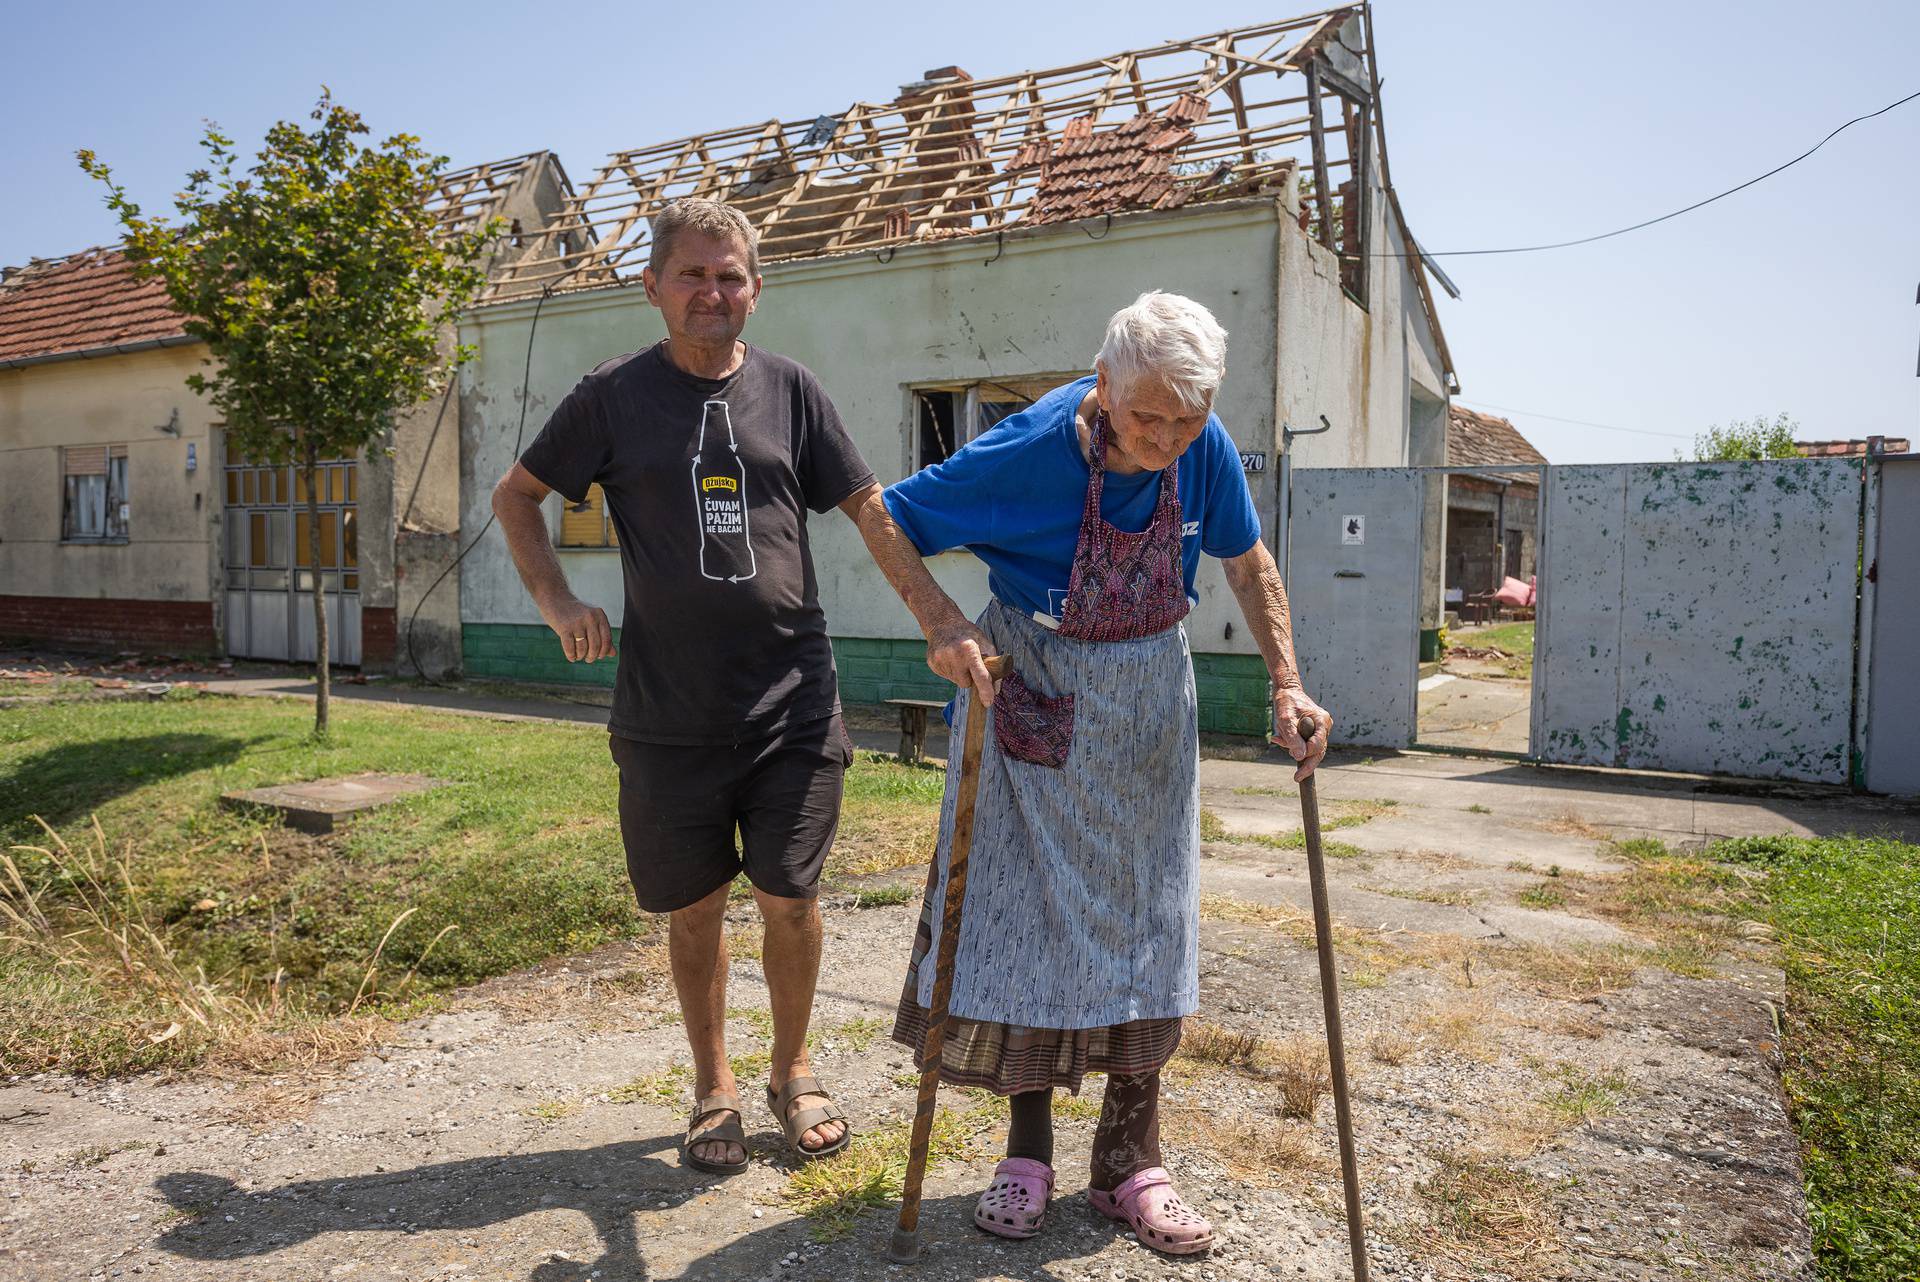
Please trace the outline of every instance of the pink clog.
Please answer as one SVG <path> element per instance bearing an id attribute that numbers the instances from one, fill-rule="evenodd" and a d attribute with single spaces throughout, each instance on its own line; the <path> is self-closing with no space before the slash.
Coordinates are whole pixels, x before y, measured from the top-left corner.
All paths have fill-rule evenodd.
<path id="1" fill-rule="evenodd" d="M 1033 1159 L 1009 1157 L 996 1166 L 992 1182 L 980 1198 L 974 1214 L 975 1225 L 988 1232 L 1011 1239 L 1029 1239 L 1039 1232 L 1054 1183 L 1054 1172 L 1050 1166 Z"/>
<path id="2" fill-rule="evenodd" d="M 1207 1251 L 1214 1243 L 1213 1225 L 1184 1203 L 1173 1189 L 1169 1173 L 1162 1168 L 1148 1168 L 1129 1177 L 1111 1192 L 1089 1189 L 1089 1197 L 1095 1209 L 1108 1218 L 1125 1221 L 1133 1228 L 1142 1243 L 1165 1254 L 1182 1255 Z"/>

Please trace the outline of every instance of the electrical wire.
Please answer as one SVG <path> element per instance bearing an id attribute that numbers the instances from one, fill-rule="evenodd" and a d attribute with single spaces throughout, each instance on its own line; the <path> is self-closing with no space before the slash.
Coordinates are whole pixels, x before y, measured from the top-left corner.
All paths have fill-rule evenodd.
<path id="1" fill-rule="evenodd" d="M 1618 432 L 1683 440 L 1694 440 L 1690 435 L 1624 427 L 1578 419 L 1569 418 L 1459 397 L 1453 399 L 1468 405 L 1536 418 Z"/>
<path id="2" fill-rule="evenodd" d="M 1401 252 L 1381 252 L 1373 256 L 1386 258 L 1480 256 L 1539 252 L 1583 245 L 1623 235 L 1667 221 L 1721 200 L 1776 175 L 1810 157 L 1840 133 L 1853 125 L 1887 113 L 1920 97 L 1919 90 L 1878 110 L 1853 118 L 1835 128 L 1811 148 L 1768 171 L 1717 194 L 1665 214 L 1614 230 L 1576 239 L 1543 244 L 1503 248 L 1445 251 L 1421 250 L 1413 254 Z"/>
<path id="3" fill-rule="evenodd" d="M 450 684 L 430 676 L 418 660 L 414 645 L 414 631 L 418 616 L 428 598 L 477 545 L 494 523 L 496 516 L 490 511 L 487 520 L 476 534 L 422 594 L 409 618 L 406 633 L 407 654 L 415 672 L 430 685 L 444 689 L 453 688 Z M 520 456 L 529 405 L 531 362 L 538 325 L 544 304 L 554 291 L 554 285 L 550 282 L 542 290 L 531 317 L 525 357 L 519 419 L 512 457 L 517 460 Z M 555 698 L 582 706 L 604 709 L 609 705 L 556 693 Z"/>

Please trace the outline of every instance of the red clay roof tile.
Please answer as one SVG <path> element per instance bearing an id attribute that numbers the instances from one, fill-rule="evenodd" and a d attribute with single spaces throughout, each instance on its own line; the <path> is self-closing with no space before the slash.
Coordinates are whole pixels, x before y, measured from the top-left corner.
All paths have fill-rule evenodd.
<path id="1" fill-rule="evenodd" d="M 116 249 L 98 248 L 61 258 L 36 262 L 14 272 L 0 286 L 0 361 L 19 360 L 184 336 L 181 317 L 170 308 L 162 283 L 135 277 L 121 252 Z"/>

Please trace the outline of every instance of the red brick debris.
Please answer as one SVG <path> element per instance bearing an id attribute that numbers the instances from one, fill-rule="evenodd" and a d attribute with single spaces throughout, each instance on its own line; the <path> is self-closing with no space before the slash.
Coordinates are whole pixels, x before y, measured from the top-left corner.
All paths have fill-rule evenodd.
<path id="1" fill-rule="evenodd" d="M 171 308 L 160 281 L 135 277 L 122 251 L 97 247 L 58 259 L 37 260 L 23 268 L 9 269 L 0 285 L 0 362 L 35 358 L 184 337 L 182 318 Z"/>

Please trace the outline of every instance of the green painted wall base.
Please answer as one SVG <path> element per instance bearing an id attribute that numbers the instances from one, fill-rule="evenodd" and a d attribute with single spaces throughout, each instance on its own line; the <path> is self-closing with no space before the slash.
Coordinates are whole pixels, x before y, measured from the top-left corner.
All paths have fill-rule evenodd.
<path id="1" fill-rule="evenodd" d="M 614 683 L 615 660 L 588 665 L 567 663 L 558 641 L 544 625 L 467 623 L 462 628 L 465 675 L 490 679 L 608 687 Z M 924 643 L 916 640 L 834 637 L 833 644 L 842 700 L 851 703 L 879 703 L 892 698 L 947 699 L 953 687 L 926 668 Z M 1268 675 L 1259 656 L 1195 653 L 1193 659 L 1200 706 L 1200 728 L 1207 732 L 1262 736 L 1269 726 Z"/>

